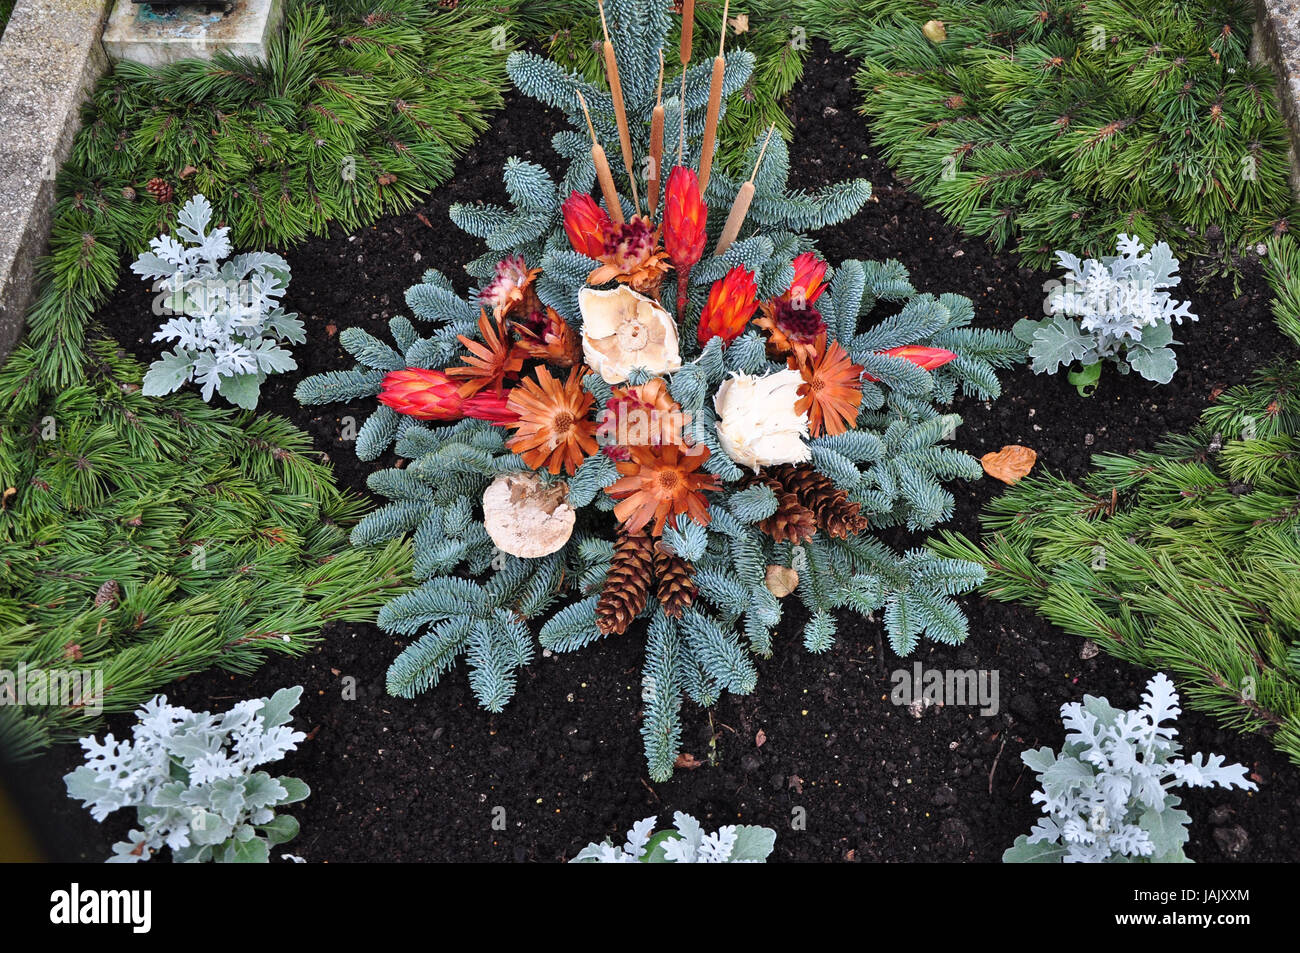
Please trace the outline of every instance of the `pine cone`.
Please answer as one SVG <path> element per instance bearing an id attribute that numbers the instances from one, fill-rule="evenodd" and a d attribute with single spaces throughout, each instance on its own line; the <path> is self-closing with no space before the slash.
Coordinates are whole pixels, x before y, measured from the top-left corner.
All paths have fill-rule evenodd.
<path id="1" fill-rule="evenodd" d="M 793 493 L 801 504 L 811 510 L 814 515 L 817 527 L 825 531 L 833 538 L 843 538 L 866 529 L 869 520 L 861 512 L 860 504 L 850 501 L 846 491 L 835 486 L 831 480 L 808 464 L 795 465 L 781 464 L 767 469 L 764 474 L 787 492 Z"/>
<path id="2" fill-rule="evenodd" d="M 159 204 L 166 204 L 171 202 L 174 196 L 174 190 L 171 184 L 164 179 L 156 177 L 150 179 L 146 185 L 146 191 L 153 196 Z"/>
<path id="3" fill-rule="evenodd" d="M 99 607 L 107 605 L 111 608 L 116 607 L 120 600 L 120 584 L 115 580 L 110 579 L 103 583 L 98 589 L 94 598 L 94 606 Z"/>
<path id="4" fill-rule="evenodd" d="M 781 491 L 781 486 L 769 484 L 777 492 L 778 506 L 774 514 L 758 523 L 759 529 L 779 542 L 789 542 L 796 545 L 806 542 L 812 538 L 817 529 L 815 513 L 801 504 L 796 494 Z"/>
<path id="5" fill-rule="evenodd" d="M 597 625 L 603 634 L 622 634 L 633 620 L 646 607 L 654 566 L 653 542 L 649 536 L 620 533 L 616 542 L 612 563 L 596 607 Z"/>
<path id="6" fill-rule="evenodd" d="M 697 588 L 693 580 L 693 567 L 690 562 L 677 555 L 656 549 L 654 556 L 654 569 L 657 580 L 657 596 L 666 614 L 675 618 L 681 618 L 684 609 L 691 605 L 697 592 Z"/>

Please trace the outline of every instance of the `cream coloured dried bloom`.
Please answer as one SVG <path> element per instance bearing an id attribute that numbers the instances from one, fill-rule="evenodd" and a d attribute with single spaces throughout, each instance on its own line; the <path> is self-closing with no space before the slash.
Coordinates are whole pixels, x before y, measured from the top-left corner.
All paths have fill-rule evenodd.
<path id="1" fill-rule="evenodd" d="M 498 476 L 483 494 L 484 525 L 494 544 L 503 552 L 521 558 L 536 558 L 558 551 L 571 538 L 577 514 L 567 503 L 567 486 L 562 483 L 546 485 L 533 473 L 511 473 Z"/>
<path id="2" fill-rule="evenodd" d="M 582 289 L 579 293 L 579 305 L 582 317 L 582 343 L 585 362 L 609 384 L 626 382 L 633 368 L 640 367 L 652 374 L 662 374 L 678 370 L 682 365 L 676 324 L 671 315 L 652 299 L 621 285 L 611 290 Z"/>
<path id="3" fill-rule="evenodd" d="M 803 440 L 809 435 L 807 415 L 794 411 L 802 378 L 797 371 L 786 369 L 760 377 L 737 372 L 720 386 L 714 398 L 714 405 L 718 416 L 717 433 L 722 449 L 735 463 L 751 467 L 756 473 L 761 466 L 805 462 L 811 458 L 811 450 Z"/>

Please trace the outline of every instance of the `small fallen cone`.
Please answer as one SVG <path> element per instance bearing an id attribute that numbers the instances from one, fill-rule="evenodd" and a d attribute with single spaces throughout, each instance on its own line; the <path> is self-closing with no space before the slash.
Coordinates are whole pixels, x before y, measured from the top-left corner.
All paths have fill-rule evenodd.
<path id="1" fill-rule="evenodd" d="M 1018 445 L 1007 445 L 999 451 L 986 454 L 981 458 L 981 464 L 987 474 L 1009 485 L 1013 485 L 1030 472 L 1036 462 L 1037 456 L 1036 452 L 1030 448 Z"/>

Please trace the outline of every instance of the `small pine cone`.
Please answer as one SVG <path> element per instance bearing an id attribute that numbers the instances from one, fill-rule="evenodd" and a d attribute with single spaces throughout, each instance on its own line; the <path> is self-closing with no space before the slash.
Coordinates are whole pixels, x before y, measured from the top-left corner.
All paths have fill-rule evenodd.
<path id="1" fill-rule="evenodd" d="M 106 605 L 111 608 L 116 607 L 120 600 L 120 584 L 115 580 L 110 579 L 103 583 L 98 589 L 94 598 L 94 606 L 101 607 Z"/>
<path id="2" fill-rule="evenodd" d="M 846 491 L 838 487 L 826 476 L 807 464 L 798 465 L 782 464 L 768 469 L 765 474 L 786 491 L 794 494 L 801 503 L 813 512 L 818 527 L 834 538 L 844 538 L 867 528 L 867 517 L 861 513 L 860 504 L 850 501 Z"/>
<path id="3" fill-rule="evenodd" d="M 648 536 L 620 533 L 616 542 L 613 559 L 596 607 L 597 625 L 603 634 L 622 634 L 646 606 L 654 567 L 653 541 Z"/>
<path id="4" fill-rule="evenodd" d="M 129 186 L 122 188 L 121 193 L 124 200 L 129 201 L 134 201 L 137 196 L 136 190 Z"/>
<path id="5" fill-rule="evenodd" d="M 759 529 L 779 542 L 788 542 L 799 545 L 811 539 L 817 530 L 816 517 L 812 510 L 802 505 L 795 494 L 781 491 L 780 486 L 772 486 L 777 493 L 778 503 L 776 513 L 758 523 Z"/>
<path id="6" fill-rule="evenodd" d="M 146 190 L 156 199 L 159 204 L 166 204 L 171 202 L 174 196 L 174 190 L 171 184 L 164 179 L 156 177 L 150 179 L 146 185 Z"/>
<path id="7" fill-rule="evenodd" d="M 654 569 L 657 580 L 657 596 L 666 614 L 675 618 L 681 618 L 684 609 L 691 605 L 697 592 L 697 588 L 693 580 L 693 567 L 690 562 L 672 553 L 656 550 L 654 556 Z"/>

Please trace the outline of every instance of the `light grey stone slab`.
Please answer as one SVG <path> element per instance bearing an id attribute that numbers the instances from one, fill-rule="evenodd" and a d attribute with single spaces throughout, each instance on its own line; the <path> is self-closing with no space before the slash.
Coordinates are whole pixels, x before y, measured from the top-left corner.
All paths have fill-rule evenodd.
<path id="1" fill-rule="evenodd" d="M 54 176 L 70 150 L 79 122 L 79 108 L 108 64 L 99 39 L 107 13 L 107 0 L 18 0 L 0 42 L 0 359 L 7 355 L 20 335 L 34 288 L 34 266 L 47 247 L 54 196 Z"/>
<path id="2" fill-rule="evenodd" d="M 1300 0 L 1255 0 L 1256 21 L 1254 27 L 1253 58 L 1270 63 L 1277 78 L 1277 92 L 1282 113 L 1289 128 L 1290 146 L 1291 183 L 1293 191 L 1300 199 L 1300 77 Z"/>
<path id="3" fill-rule="evenodd" d="M 156 67 L 188 58 L 209 59 L 220 50 L 265 61 L 268 42 L 283 21 L 284 0 L 234 0 L 231 11 L 225 12 L 218 6 L 187 5 L 179 7 L 155 7 L 126 0 L 116 0 L 103 36 L 105 50 L 111 58 L 129 60 Z"/>

